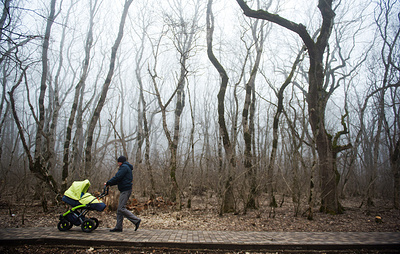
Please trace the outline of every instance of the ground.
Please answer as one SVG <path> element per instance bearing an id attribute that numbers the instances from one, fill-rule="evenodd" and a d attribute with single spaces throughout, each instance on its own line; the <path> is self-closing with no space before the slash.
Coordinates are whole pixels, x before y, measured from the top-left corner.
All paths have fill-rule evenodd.
<path id="1" fill-rule="evenodd" d="M 271 214 L 269 208 L 263 207 L 257 210 L 250 210 L 245 213 L 241 212 L 219 216 L 214 202 L 198 197 L 193 200 L 191 209 L 183 208 L 179 211 L 174 210 L 171 206 L 151 207 L 136 215 L 142 219 L 141 228 L 150 229 L 210 230 L 257 231 L 313 232 L 317 231 L 322 232 L 326 231 L 337 232 L 341 231 L 354 232 L 400 232 L 400 211 L 391 208 L 390 204 L 379 200 L 375 202 L 375 206 L 368 213 L 364 207 L 359 208 L 361 202 L 357 199 L 348 199 L 340 201 L 345 208 L 345 213 L 338 215 L 324 214 L 314 210 L 314 220 L 309 220 L 300 213 L 295 217 L 293 205 L 287 200 L 275 210 L 275 217 Z M 10 203 L 0 198 L 0 228 L 19 227 L 57 227 L 58 216 L 69 209 L 67 205 L 50 206 L 48 212 L 43 212 L 41 205 L 36 201 L 21 203 Z M 115 212 L 106 210 L 102 212 L 91 212 L 91 216 L 98 218 L 100 222 L 100 227 L 113 228 L 115 224 Z M 80 253 L 77 249 L 71 252 L 66 249 L 49 250 L 49 252 L 45 252 L 46 248 L 42 246 L 35 252 L 34 248 L 29 247 L 30 253 L 49 253 L 56 251 L 60 253 Z M 19 246 L 20 250 L 14 249 L 10 252 L 5 249 L 0 249 L 1 253 L 8 253 L 17 252 L 24 253 L 24 246 Z M 124 228 L 135 228 L 132 224 L 125 220 Z M 122 251 L 112 250 L 115 252 L 94 252 L 97 253 L 126 253 Z M 383 219 L 377 222 L 375 216 L 379 216 Z M 166 253 L 180 253 L 172 251 L 160 251 Z M 86 248 L 82 253 L 91 253 Z"/>
<path id="2" fill-rule="evenodd" d="M 300 231 L 307 232 L 321 231 L 344 232 L 358 231 L 367 232 L 386 231 L 393 232 L 400 231 L 400 211 L 391 208 L 390 204 L 379 200 L 375 202 L 375 206 L 368 213 L 364 207 L 359 208 L 360 204 L 359 199 L 348 199 L 340 201 L 345 208 L 345 213 L 338 215 L 324 214 L 314 210 L 314 220 L 309 220 L 300 212 L 298 216 L 294 216 L 294 209 L 292 204 L 287 200 L 275 210 L 275 216 L 271 215 L 269 207 L 262 207 L 257 210 L 250 210 L 246 213 L 240 212 L 236 214 L 231 213 L 219 216 L 214 202 L 203 198 L 194 198 L 191 209 L 183 208 L 179 211 L 174 210 L 171 206 L 166 205 L 161 207 L 150 207 L 136 215 L 142 219 L 141 227 L 148 229 L 169 229 L 192 230 L 222 230 L 245 231 Z M 19 227 L 56 227 L 59 215 L 67 211 L 69 207 L 63 204 L 58 206 L 49 206 L 49 212 L 44 212 L 39 202 L 35 201 L 15 203 L 8 202 L 0 198 L 0 228 Z M 91 212 L 92 216 L 98 218 L 100 222 L 100 227 L 112 228 L 115 224 L 115 212 L 106 209 L 102 212 Z M 125 221 L 124 228 L 135 228 L 131 223 Z M 382 221 L 376 223 L 375 216 L 380 216 Z"/>

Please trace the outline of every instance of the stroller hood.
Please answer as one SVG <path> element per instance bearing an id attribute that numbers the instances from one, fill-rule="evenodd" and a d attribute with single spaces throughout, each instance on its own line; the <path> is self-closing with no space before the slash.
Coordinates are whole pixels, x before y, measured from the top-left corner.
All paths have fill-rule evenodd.
<path id="1" fill-rule="evenodd" d="M 87 180 L 81 181 L 74 181 L 70 187 L 64 194 L 66 196 L 74 200 L 78 200 L 81 204 L 96 203 L 100 203 L 100 201 L 98 200 L 93 196 L 89 193 L 87 193 L 88 190 L 90 186 L 90 181 L 86 179 Z"/>
<path id="2" fill-rule="evenodd" d="M 87 179 L 83 181 L 74 181 L 70 187 L 64 194 L 66 196 L 75 200 L 79 200 L 88 190 L 90 186 L 90 183 Z"/>

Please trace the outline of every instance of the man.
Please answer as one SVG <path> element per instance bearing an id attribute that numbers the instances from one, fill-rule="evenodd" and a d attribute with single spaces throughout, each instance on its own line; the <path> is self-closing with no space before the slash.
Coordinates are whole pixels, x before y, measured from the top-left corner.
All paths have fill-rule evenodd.
<path id="1" fill-rule="evenodd" d="M 122 232 L 123 226 L 123 218 L 125 217 L 135 225 L 135 232 L 139 227 L 141 220 L 133 214 L 126 208 L 126 204 L 132 192 L 132 183 L 133 177 L 132 173 L 133 167 L 127 160 L 125 156 L 120 156 L 117 161 L 119 166 L 119 169 L 115 176 L 108 181 L 107 181 L 105 185 L 108 186 L 118 185 L 118 190 L 120 191 L 120 195 L 119 200 L 117 212 L 117 220 L 115 228 L 110 230 L 110 232 Z"/>

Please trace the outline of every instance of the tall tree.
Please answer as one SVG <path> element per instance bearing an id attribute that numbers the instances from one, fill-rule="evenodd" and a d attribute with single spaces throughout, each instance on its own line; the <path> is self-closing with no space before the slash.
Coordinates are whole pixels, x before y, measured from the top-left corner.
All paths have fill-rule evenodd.
<path id="1" fill-rule="evenodd" d="M 194 2 L 194 11 L 190 19 L 186 19 L 184 9 L 183 10 L 184 3 L 180 1 L 172 1 L 171 8 L 176 12 L 175 16 L 165 14 L 167 24 L 172 34 L 172 42 L 174 45 L 179 58 L 179 73 L 176 88 L 172 95 L 166 104 L 163 104 L 160 93 L 153 75 L 153 82 L 156 92 L 158 102 L 162 112 L 163 124 L 163 129 L 167 138 L 170 158 L 169 161 L 170 185 L 170 197 L 172 201 L 176 202 L 179 209 L 181 204 L 181 191 L 178 184 L 176 173 L 178 166 L 178 152 L 181 129 L 181 118 L 185 103 L 185 85 L 187 78 L 189 61 L 191 53 L 194 48 L 194 41 L 199 30 L 198 22 L 200 17 L 200 1 L 196 0 Z M 167 107 L 173 98 L 175 98 L 174 123 L 173 133 L 172 134 L 167 125 L 166 112 Z"/>
<path id="2" fill-rule="evenodd" d="M 382 77 L 378 77 L 381 83 L 378 88 L 382 90 L 377 94 L 379 101 L 377 111 L 380 122 L 376 136 L 376 143 L 378 143 L 380 136 L 380 129 L 384 129 L 388 146 L 391 170 L 393 175 L 393 187 L 394 191 L 393 200 L 393 204 L 396 209 L 400 209 L 400 109 L 399 105 L 400 99 L 399 95 L 400 79 L 400 61 L 399 57 L 400 47 L 400 9 L 398 0 L 380 0 L 377 4 L 375 11 L 376 16 L 375 21 L 382 44 L 380 54 L 381 57 Z M 375 149 L 379 149 L 377 146 Z"/>
<path id="3" fill-rule="evenodd" d="M 272 148 L 270 154 L 270 158 L 267 170 L 267 188 L 270 198 L 269 202 L 272 210 L 277 206 L 276 199 L 274 194 L 275 190 L 273 182 L 275 181 L 273 175 L 274 177 L 274 173 L 276 162 L 276 154 L 278 149 L 279 131 L 279 124 L 280 118 L 284 110 L 284 95 L 286 89 L 292 81 L 294 75 L 297 67 L 303 59 L 304 45 L 299 52 L 293 64 L 290 72 L 283 83 L 280 87 L 279 90 L 272 87 L 276 96 L 278 100 L 277 107 L 273 120 L 272 132 L 273 132 Z"/>
<path id="4" fill-rule="evenodd" d="M 112 45 L 110 63 L 108 73 L 102 87 L 100 98 L 90 120 L 87 132 L 87 138 L 85 152 L 85 176 L 88 177 L 92 169 L 92 155 L 93 137 L 95 128 L 100 117 L 100 114 L 104 105 L 114 72 L 115 66 L 116 57 L 119 46 L 122 40 L 124 31 L 124 27 L 129 8 L 133 0 L 125 0 L 122 14 L 119 26 L 118 34 L 113 46 Z"/>
<path id="5" fill-rule="evenodd" d="M 237 2 L 244 12 L 246 16 L 270 21 L 283 27 L 297 34 L 303 41 L 307 49 L 309 57 L 308 84 L 309 83 L 307 98 L 309 118 L 317 148 L 321 181 L 321 211 L 332 213 L 339 213 L 343 211 L 338 199 L 337 184 L 338 184 L 337 173 L 335 165 L 334 148 L 332 142 L 332 136 L 327 131 L 325 125 L 325 112 L 330 93 L 324 89 L 324 54 L 326 51 L 334 22 L 335 13 L 332 6 L 333 0 L 318 0 L 318 7 L 322 20 L 318 35 L 316 41 L 314 41 L 303 24 L 299 24 L 277 15 L 264 10 L 252 10 L 244 0 L 237 0 Z"/>
<path id="6" fill-rule="evenodd" d="M 69 175 L 70 150 L 70 146 L 72 139 L 72 133 L 73 125 L 75 121 L 76 114 L 78 107 L 79 99 L 82 87 L 84 86 L 88 73 L 89 65 L 91 57 L 90 53 L 92 48 L 93 40 L 93 34 L 94 18 L 98 7 L 97 4 L 98 0 L 90 0 L 89 13 L 90 16 L 89 21 L 89 26 L 86 38 L 85 46 L 84 51 L 85 52 L 84 56 L 83 65 L 81 75 L 77 84 L 75 87 L 75 91 L 70 114 L 66 131 L 66 135 L 64 143 L 63 160 L 62 178 L 61 181 L 62 185 L 61 188 L 61 192 L 64 192 L 68 186 L 67 179 Z M 71 8 L 73 5 L 71 2 Z"/>
<path id="7" fill-rule="evenodd" d="M 45 111 L 45 98 L 47 87 L 49 67 L 48 66 L 48 52 L 50 41 L 51 29 L 56 17 L 56 0 L 51 0 L 50 5 L 50 12 L 46 24 L 45 32 L 43 38 L 41 61 L 42 66 L 40 88 L 38 102 L 39 116 L 34 112 L 33 107 L 29 102 L 32 113 L 34 115 L 36 122 L 36 132 L 34 154 L 32 156 L 30 147 L 26 140 L 24 131 L 17 113 L 15 103 L 14 92 L 24 79 L 26 83 L 26 72 L 29 67 L 29 65 L 22 67 L 22 62 L 20 65 L 21 73 L 20 77 L 9 93 L 11 106 L 15 122 L 18 128 L 19 133 L 23 146 L 28 158 L 29 166 L 30 171 L 43 183 L 44 183 L 49 187 L 51 191 L 57 195 L 59 194 L 58 184 L 49 171 L 49 160 L 54 152 L 49 145 L 50 143 L 50 138 L 49 133 L 45 133 L 46 112 Z M 47 210 L 47 203 L 44 196 L 42 204 L 44 210 Z"/>
<path id="8" fill-rule="evenodd" d="M 207 16 L 206 20 L 207 26 L 207 54 L 209 59 L 219 74 L 221 79 L 220 88 L 217 96 L 218 100 L 218 114 L 219 134 L 222 138 L 222 141 L 228 162 L 227 177 L 224 184 L 222 201 L 221 205 L 220 214 L 234 211 L 235 209 L 234 196 L 232 186 L 233 177 L 232 174 L 236 166 L 236 160 L 233 145 L 230 140 L 228 129 L 227 130 L 225 119 L 225 97 L 226 91 L 228 84 L 229 78 L 226 71 L 214 54 L 213 49 L 214 16 L 212 11 L 212 7 L 213 1 L 209 0 L 207 6 Z"/>
<path id="9" fill-rule="evenodd" d="M 150 160 L 150 133 L 151 121 L 148 120 L 148 105 L 145 98 L 145 89 L 143 84 L 142 69 L 145 63 L 144 56 L 146 41 L 147 34 L 149 30 L 152 23 L 148 12 L 146 7 L 148 3 L 147 1 L 143 8 L 139 26 L 140 28 L 136 35 L 140 39 L 140 43 L 136 49 L 136 59 L 135 74 L 139 87 L 138 112 L 138 119 L 136 149 L 136 154 L 135 167 L 139 167 L 143 163 L 142 154 L 142 146 L 145 141 L 144 162 L 150 181 L 150 191 L 149 195 L 150 199 L 154 199 L 156 194 L 154 175 Z"/>
<path id="10" fill-rule="evenodd" d="M 256 79 L 260 64 L 263 51 L 264 43 L 266 36 L 265 28 L 266 28 L 264 21 L 260 22 L 257 20 L 250 26 L 253 41 L 255 46 L 256 55 L 255 60 L 252 66 L 249 78 L 245 85 L 245 90 L 246 92 L 242 115 L 243 136 L 245 144 L 244 155 L 244 164 L 247 175 L 246 178 L 248 179 L 250 188 L 245 207 L 254 209 L 258 208 L 257 195 L 257 183 L 256 166 L 254 165 L 252 147 L 254 139 L 254 119 L 255 89 Z M 257 1 L 258 6 L 261 4 Z"/>

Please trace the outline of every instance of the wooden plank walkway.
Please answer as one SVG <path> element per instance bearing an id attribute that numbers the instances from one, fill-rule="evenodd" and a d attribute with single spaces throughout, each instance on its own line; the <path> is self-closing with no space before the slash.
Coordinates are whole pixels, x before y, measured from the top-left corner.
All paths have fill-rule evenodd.
<path id="1" fill-rule="evenodd" d="M 53 227 L 39 228 L 4 228 L 0 229 L 0 245 L 37 244 L 70 245 L 97 246 L 120 246 L 136 248 L 144 247 L 151 248 L 207 249 L 234 250 L 334 250 L 357 249 L 382 249 L 400 253 L 400 232 L 260 232 L 238 231 L 202 231 L 172 230 L 140 229 L 136 231 L 129 229 L 116 233 L 109 232 L 108 228 L 99 228 L 90 233 L 86 233 L 81 231 L 80 227 L 73 227 L 70 231 L 62 232 Z"/>

